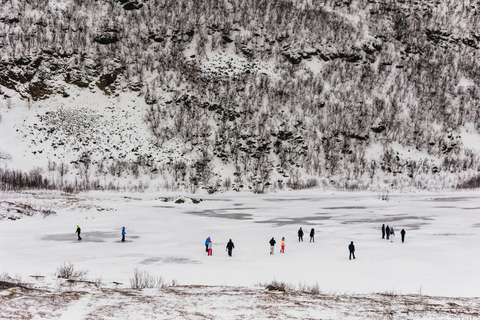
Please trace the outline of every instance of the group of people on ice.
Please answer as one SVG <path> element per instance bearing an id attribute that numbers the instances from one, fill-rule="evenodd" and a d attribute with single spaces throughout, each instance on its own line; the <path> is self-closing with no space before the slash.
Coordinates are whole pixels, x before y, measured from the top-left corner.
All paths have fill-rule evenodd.
<path id="1" fill-rule="evenodd" d="M 82 240 L 81 235 L 81 229 L 79 225 L 78 224 L 75 232 L 76 234 L 77 232 L 78 240 Z M 122 229 L 121 236 L 122 234 L 121 242 L 125 242 L 125 237 L 126 233 L 125 228 L 124 226 Z"/>
<path id="2" fill-rule="evenodd" d="M 206 249 L 207 255 L 211 256 L 213 253 L 213 244 L 210 237 L 208 237 L 205 242 Z M 232 252 L 235 247 L 234 244 L 230 238 L 229 241 L 226 246 L 226 251 L 227 251 L 229 256 L 231 257 L 232 256 Z"/>
<path id="3" fill-rule="evenodd" d="M 382 239 L 385 239 L 385 236 L 393 242 L 393 238 L 395 234 L 393 227 L 386 226 L 386 228 L 384 223 L 382 226 Z M 205 240 L 206 251 L 209 256 L 212 255 L 212 248 L 213 244 L 210 237 Z M 348 247 L 349 251 L 349 259 L 355 259 L 355 246 L 352 240 Z M 275 249 L 276 241 L 274 237 L 272 237 L 269 242 L 270 246 L 270 255 L 274 255 Z M 232 251 L 234 248 L 234 244 L 231 239 L 230 239 L 226 246 L 226 250 L 227 250 L 230 257 L 232 256 Z M 304 232 L 301 226 L 298 231 L 298 236 L 299 242 L 303 241 Z M 285 237 L 282 236 L 280 253 L 285 253 Z M 310 232 L 310 242 L 314 242 L 315 231 L 313 227 Z M 404 228 L 400 231 L 402 243 L 404 243 L 406 232 Z"/>
<path id="4" fill-rule="evenodd" d="M 383 238 L 384 240 L 386 235 L 386 239 L 389 240 L 392 242 L 393 242 L 395 234 L 394 228 L 387 225 L 385 228 L 385 224 L 383 224 L 382 227 L 382 240 Z M 406 232 L 405 229 L 402 229 L 400 233 L 402 243 L 404 243 L 405 239 Z"/>
<path id="5" fill-rule="evenodd" d="M 303 241 L 303 237 L 304 233 L 302 229 L 302 227 L 300 227 L 299 231 L 298 229 L 298 234 L 299 242 L 302 241 Z M 310 242 L 315 242 L 314 239 L 315 231 L 313 227 L 310 232 Z"/>
<path id="6" fill-rule="evenodd" d="M 394 228 L 387 225 L 383 224 L 381 229 L 382 231 L 382 239 L 385 239 L 385 235 L 387 240 L 393 241 L 395 234 Z M 213 244 L 210 237 L 208 237 L 205 242 L 206 250 L 207 253 L 210 257 L 213 253 Z M 229 256 L 232 257 L 232 252 L 235 247 L 231 239 L 230 239 L 226 246 L 226 250 Z M 352 240 L 348 247 L 350 253 L 349 258 L 351 261 L 351 258 L 355 259 L 355 246 Z M 273 236 L 269 242 L 270 246 L 270 255 L 274 255 L 274 250 L 276 243 L 276 241 Z M 298 236 L 299 242 L 303 241 L 304 232 L 301 226 L 298 231 Z M 282 237 L 280 253 L 285 253 L 285 237 Z M 315 242 L 314 238 L 315 232 L 313 227 L 310 232 L 310 242 Z M 78 240 L 82 240 L 81 235 L 81 229 L 78 224 L 76 231 L 78 238 Z M 400 233 L 402 242 L 404 244 L 406 232 L 403 228 Z M 126 232 L 123 226 L 121 234 L 122 235 L 121 242 L 125 242 L 125 238 Z"/>

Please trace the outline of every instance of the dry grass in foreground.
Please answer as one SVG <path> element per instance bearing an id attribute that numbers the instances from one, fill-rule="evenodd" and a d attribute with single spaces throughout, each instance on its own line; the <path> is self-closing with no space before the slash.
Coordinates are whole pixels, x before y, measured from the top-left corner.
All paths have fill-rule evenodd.
<path id="1" fill-rule="evenodd" d="M 101 286 L 99 283 L 59 279 L 48 286 L 43 279 L 36 279 L 37 284 L 17 284 L 4 281 L 0 282 L 0 319 L 57 319 L 61 318 L 78 319 L 256 319 L 419 319 L 479 319 L 480 298 L 456 298 L 415 295 L 399 295 L 392 293 L 361 295 L 312 293 L 292 290 L 280 291 L 257 288 L 202 286 L 174 286 L 157 289 L 127 289 Z"/>

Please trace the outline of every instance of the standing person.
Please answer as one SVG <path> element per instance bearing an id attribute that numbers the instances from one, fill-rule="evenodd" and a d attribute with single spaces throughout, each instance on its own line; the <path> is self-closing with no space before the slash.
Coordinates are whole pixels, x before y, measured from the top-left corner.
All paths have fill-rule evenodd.
<path id="1" fill-rule="evenodd" d="M 206 251 L 208 254 L 208 247 L 211 240 L 210 237 L 207 237 L 206 242 L 205 240 Z"/>
<path id="2" fill-rule="evenodd" d="M 386 234 L 387 240 L 389 239 L 390 235 L 390 228 L 387 224 L 386 230 Z"/>
<path id="3" fill-rule="evenodd" d="M 122 238 L 121 242 L 125 242 L 125 236 L 126 234 L 125 227 L 123 227 L 122 232 Z"/>
<path id="4" fill-rule="evenodd" d="M 394 231 L 393 227 L 391 227 L 390 230 L 390 238 L 391 242 L 393 242 L 395 234 Z"/>
<path id="5" fill-rule="evenodd" d="M 234 244 L 231 239 L 230 239 L 226 246 L 226 247 L 228 251 L 228 254 L 231 258 L 232 254 L 232 251 L 234 247 Z"/>
<path id="6" fill-rule="evenodd" d="M 274 237 L 271 237 L 273 238 L 269 241 L 270 245 L 270 255 L 274 255 L 274 247 L 276 243 L 276 240 L 275 242 Z"/>
<path id="7" fill-rule="evenodd" d="M 208 256 L 211 256 L 213 252 L 212 249 L 213 246 L 212 241 L 209 241 L 209 243 L 207 247 L 208 247 Z"/>
<path id="8" fill-rule="evenodd" d="M 354 255 L 355 249 L 355 247 L 352 240 L 349 246 L 348 246 L 350 254 L 349 257 L 349 259 L 350 261 L 353 255 L 353 259 L 355 259 L 355 253 Z"/>
<path id="9" fill-rule="evenodd" d="M 298 231 L 299 242 L 302 241 L 303 241 L 303 237 L 304 233 L 301 227 L 300 228 Z"/>
<path id="10" fill-rule="evenodd" d="M 310 242 L 311 242 L 313 241 L 314 243 L 314 238 L 315 232 L 314 228 L 312 228 L 310 232 Z"/>
<path id="11" fill-rule="evenodd" d="M 385 224 L 383 224 L 382 227 L 382 239 L 385 239 L 385 234 L 386 230 L 385 229 Z"/>
<path id="12" fill-rule="evenodd" d="M 403 228 L 401 231 L 401 237 L 402 243 L 404 243 L 406 232 Z"/>
<path id="13" fill-rule="evenodd" d="M 282 237 L 281 248 L 280 253 L 284 253 L 285 245 L 285 239 L 286 238 Z"/>
<path id="14" fill-rule="evenodd" d="M 76 232 L 78 236 L 78 240 L 82 240 L 81 235 L 80 237 L 81 231 L 81 229 L 78 224 L 77 227 Z"/>

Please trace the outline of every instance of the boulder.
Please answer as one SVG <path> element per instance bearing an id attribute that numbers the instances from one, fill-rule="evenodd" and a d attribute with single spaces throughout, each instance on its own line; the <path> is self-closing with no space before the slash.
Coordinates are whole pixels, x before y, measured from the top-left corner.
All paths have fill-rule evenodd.
<path id="1" fill-rule="evenodd" d="M 94 41 L 100 44 L 110 44 L 115 43 L 119 41 L 119 39 L 116 33 L 114 32 L 104 32 L 99 34 L 98 34 L 94 37 Z"/>
<path id="2" fill-rule="evenodd" d="M 143 4 L 138 2 L 139 1 L 133 0 L 135 1 L 130 1 L 125 3 L 123 7 L 124 10 L 129 10 L 127 11 L 133 10 L 137 10 L 143 7 Z"/>
<path id="3" fill-rule="evenodd" d="M 379 125 L 375 127 L 371 127 L 371 130 L 376 133 L 380 133 L 386 130 L 386 127 L 383 125 Z"/>
<path id="4" fill-rule="evenodd" d="M 227 43 L 232 43 L 233 41 L 233 39 L 229 38 L 231 37 L 227 35 L 223 35 L 222 38 L 223 41 Z"/>

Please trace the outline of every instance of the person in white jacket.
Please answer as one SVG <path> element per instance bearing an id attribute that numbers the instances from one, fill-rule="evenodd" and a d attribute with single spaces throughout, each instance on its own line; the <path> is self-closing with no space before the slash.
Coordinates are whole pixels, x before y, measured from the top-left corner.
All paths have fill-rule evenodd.
<path id="1" fill-rule="evenodd" d="M 390 227 L 390 238 L 391 242 L 393 242 L 395 234 L 394 229 L 393 227 Z"/>

